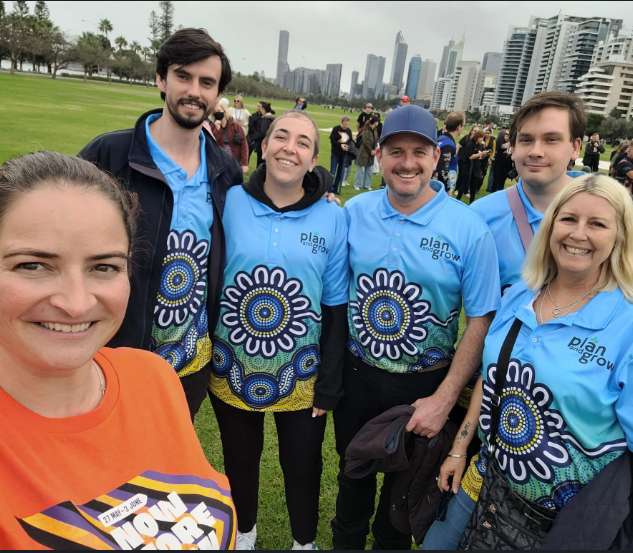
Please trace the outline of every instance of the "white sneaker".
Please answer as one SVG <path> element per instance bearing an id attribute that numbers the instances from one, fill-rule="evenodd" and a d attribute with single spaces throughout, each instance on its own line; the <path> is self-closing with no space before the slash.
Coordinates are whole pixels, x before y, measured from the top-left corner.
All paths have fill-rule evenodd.
<path id="1" fill-rule="evenodd" d="M 346 182 L 344 182 L 343 181 L 342 186 L 350 186 L 350 183 Z"/>
<path id="2" fill-rule="evenodd" d="M 310 543 L 303 545 L 299 544 L 296 540 L 293 540 L 293 545 L 292 550 L 319 550 L 315 542 Z"/>
<path id="3" fill-rule="evenodd" d="M 256 524 L 251 531 L 247 533 L 242 533 L 238 531 L 237 536 L 235 550 L 253 550 L 256 548 L 254 546 L 256 541 L 257 533 Z"/>

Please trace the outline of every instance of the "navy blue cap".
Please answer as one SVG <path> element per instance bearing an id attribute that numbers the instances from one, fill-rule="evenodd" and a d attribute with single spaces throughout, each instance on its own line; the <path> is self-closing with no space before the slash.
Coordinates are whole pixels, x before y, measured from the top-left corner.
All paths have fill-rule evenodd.
<path id="1" fill-rule="evenodd" d="M 431 113 L 425 109 L 414 105 L 406 105 L 396 109 L 387 115 L 384 122 L 381 136 L 378 143 L 381 144 L 389 137 L 395 134 L 404 133 L 410 133 L 418 135 L 424 138 L 437 147 L 437 128 L 435 119 Z"/>

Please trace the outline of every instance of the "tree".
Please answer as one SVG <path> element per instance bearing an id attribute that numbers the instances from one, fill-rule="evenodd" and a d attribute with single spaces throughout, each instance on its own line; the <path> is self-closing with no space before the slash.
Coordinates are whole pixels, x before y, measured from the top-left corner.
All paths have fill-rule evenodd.
<path id="1" fill-rule="evenodd" d="M 605 118 L 603 115 L 594 113 L 588 113 L 587 118 L 587 135 L 590 136 L 599 131 L 601 125 Z"/>
<path id="2" fill-rule="evenodd" d="M 111 23 L 108 19 L 101 19 L 99 22 L 98 28 L 101 33 L 103 33 L 107 40 L 108 36 L 108 33 L 113 31 L 113 27 Z"/>
<path id="3" fill-rule="evenodd" d="M 160 38 L 161 43 L 168 39 L 171 35 L 173 30 L 174 25 L 173 21 L 174 15 L 174 9 L 173 2 L 167 0 L 165 1 L 160 1 L 159 5 L 162 11 L 160 18 Z"/>
<path id="4" fill-rule="evenodd" d="M 117 45 L 119 49 L 119 53 L 121 53 L 124 47 L 128 46 L 127 40 L 122 36 L 118 36 L 114 41 L 116 45 Z"/>
<path id="5" fill-rule="evenodd" d="M 4 1 L 0 0 L 0 20 L 6 13 L 6 11 Z"/>
<path id="6" fill-rule="evenodd" d="M 150 12 L 149 22 L 150 36 L 148 39 L 150 43 L 150 47 L 155 55 L 160 47 L 161 42 L 160 40 L 161 32 L 161 28 L 160 21 L 155 11 Z"/>
<path id="7" fill-rule="evenodd" d="M 142 49 L 141 45 L 136 41 L 133 41 L 130 45 L 130 50 L 131 50 L 135 53 L 139 53 Z"/>
<path id="8" fill-rule="evenodd" d="M 22 0 L 20 1 L 15 1 L 13 4 L 13 13 L 17 14 L 19 16 L 23 17 L 29 14 L 29 9 L 28 4 L 26 1 Z"/>
<path id="9" fill-rule="evenodd" d="M 104 47 L 102 42 L 98 36 L 91 32 L 85 32 L 78 38 L 75 50 L 75 60 L 82 64 L 84 72 L 84 81 L 87 81 L 87 76 L 93 72 L 95 68 L 102 64 L 108 64 L 109 54 Z"/>
<path id="10" fill-rule="evenodd" d="M 609 117 L 617 119 L 622 117 L 625 116 L 626 109 L 622 110 L 616 107 L 614 107 L 609 113 Z"/>
<path id="11" fill-rule="evenodd" d="M 34 11 L 35 16 L 40 20 L 50 20 L 50 12 L 45 1 L 38 0 L 35 4 Z"/>
<path id="12" fill-rule="evenodd" d="M 602 122 L 599 129 L 599 135 L 607 140 L 611 140 L 623 138 L 627 135 L 627 121 L 619 117 L 618 119 L 610 117 Z"/>
<path id="13" fill-rule="evenodd" d="M 53 26 L 48 33 L 47 39 L 42 50 L 41 55 L 45 63 L 49 66 L 52 79 L 56 78 L 58 70 L 67 68 L 69 64 L 75 56 L 74 45 L 71 39 L 56 26 Z"/>
<path id="14" fill-rule="evenodd" d="M 29 31 L 27 18 L 15 12 L 4 16 L 0 24 L 0 47 L 8 52 L 11 64 L 10 71 L 14 75 L 18 63 L 22 58 L 28 47 L 28 31 Z"/>

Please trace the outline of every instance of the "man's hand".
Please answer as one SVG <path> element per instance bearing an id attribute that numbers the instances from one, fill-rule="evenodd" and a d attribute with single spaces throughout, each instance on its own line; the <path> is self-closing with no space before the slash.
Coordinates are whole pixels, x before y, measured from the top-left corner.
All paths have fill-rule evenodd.
<path id="1" fill-rule="evenodd" d="M 341 206 L 341 202 L 339 198 L 333 193 L 329 192 L 331 193 L 328 193 L 324 194 L 323 198 L 327 198 L 328 203 L 335 202 L 340 206 Z"/>
<path id="2" fill-rule="evenodd" d="M 406 431 L 415 433 L 425 437 L 432 438 L 440 432 L 446 421 L 453 404 L 440 397 L 436 393 L 430 397 L 419 399 L 411 405 L 416 408 L 414 413 L 406 427 Z"/>

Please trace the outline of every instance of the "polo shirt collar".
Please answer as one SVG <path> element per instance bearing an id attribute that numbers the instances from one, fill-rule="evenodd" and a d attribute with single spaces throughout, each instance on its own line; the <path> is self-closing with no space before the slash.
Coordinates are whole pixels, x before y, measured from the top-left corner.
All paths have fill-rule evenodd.
<path id="1" fill-rule="evenodd" d="M 173 159 L 166 155 L 152 137 L 149 128 L 150 124 L 160 118 L 163 112 L 151 114 L 146 118 L 145 126 L 147 141 L 150 153 L 156 165 L 160 168 L 162 173 L 166 176 L 172 173 L 184 171 Z M 201 162 L 196 174 L 187 181 L 186 185 L 198 185 L 208 181 L 207 165 L 206 158 L 206 141 L 204 133 L 200 132 L 200 156 Z"/>
<path id="2" fill-rule="evenodd" d="M 283 213 L 275 211 L 273 209 L 259 201 L 249 194 L 245 193 L 253 210 L 254 215 L 258 217 L 263 216 L 276 215 L 285 218 L 298 218 L 302 217 L 310 212 L 316 204 L 313 204 L 302 210 L 296 211 L 288 211 Z"/>
<path id="3" fill-rule="evenodd" d="M 558 319 L 554 319 L 549 323 L 556 323 L 567 326 L 577 326 L 592 330 L 602 330 L 609 324 L 619 309 L 625 299 L 621 290 L 619 287 L 612 291 L 598 293 L 588 304 L 578 311 Z M 517 305 L 515 312 L 516 317 L 531 328 L 535 327 L 536 319 L 535 315 L 539 307 L 536 301 L 533 306 L 533 311 L 527 307 L 534 296 L 534 292 L 527 289 L 521 300 Z"/>
<path id="4" fill-rule="evenodd" d="M 388 186 L 383 191 L 383 196 L 381 204 L 381 217 L 385 219 L 393 217 L 398 217 L 415 223 L 421 225 L 427 225 L 435 216 L 440 210 L 448 199 L 443 183 L 436 180 L 431 180 L 429 185 L 436 193 L 432 199 L 416 211 L 410 215 L 404 215 L 395 209 L 391 204 L 388 197 Z"/>
<path id="5" fill-rule="evenodd" d="M 527 215 L 528 223 L 531 225 L 538 222 L 542 220 L 544 214 L 535 209 L 530 202 L 523 189 L 521 177 L 516 185 L 522 202 L 525 208 Z M 567 175 L 573 178 L 584 175 L 584 172 L 574 171 L 567 171 Z"/>

